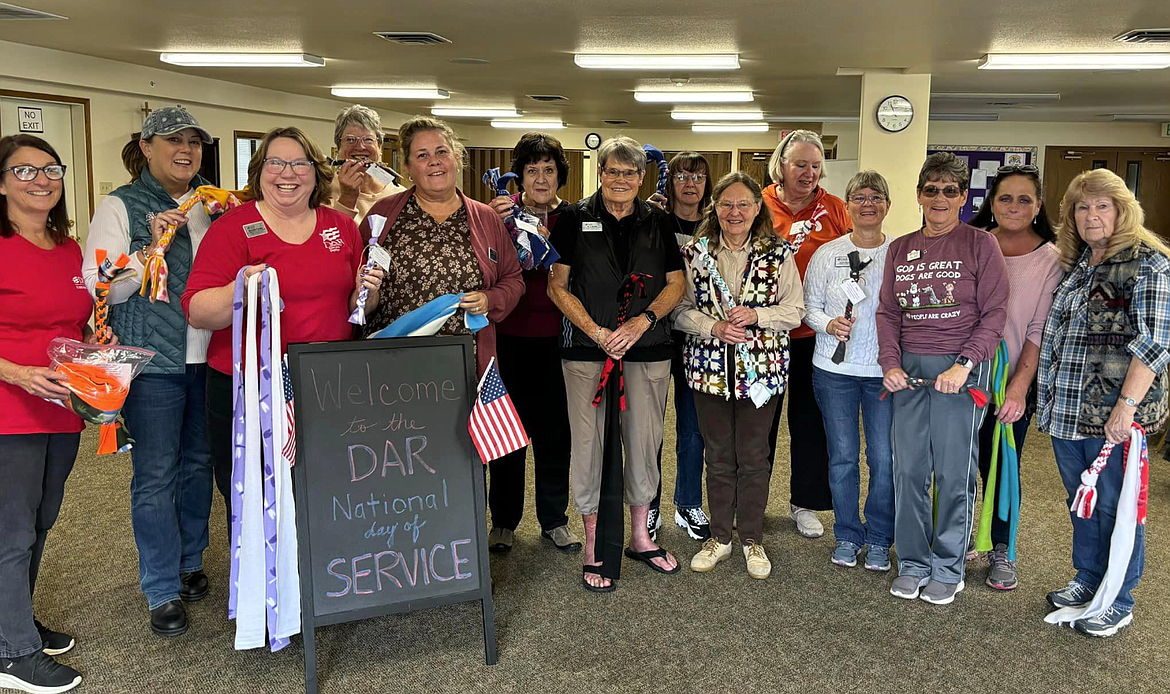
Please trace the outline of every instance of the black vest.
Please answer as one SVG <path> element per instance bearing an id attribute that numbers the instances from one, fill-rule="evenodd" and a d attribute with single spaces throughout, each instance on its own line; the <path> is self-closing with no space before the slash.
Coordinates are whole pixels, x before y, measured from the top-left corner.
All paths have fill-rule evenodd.
<path id="1" fill-rule="evenodd" d="M 569 290 L 581 303 L 597 324 L 611 330 L 616 330 L 621 286 L 630 273 L 644 274 L 645 297 L 636 292 L 630 302 L 627 318 L 633 318 L 646 310 L 666 285 L 666 249 L 662 243 L 663 225 L 669 221 L 667 214 L 640 200 L 636 201 L 632 220 L 628 217 L 623 220 L 630 232 L 623 237 L 613 228 L 614 218 L 605 210 L 600 191 L 570 207 L 557 223 L 571 226 L 576 237 L 569 279 Z M 626 359 L 632 361 L 655 361 L 671 358 L 671 341 L 667 316 L 658 316 L 659 321 L 655 328 L 647 331 L 627 353 Z M 597 346 L 592 335 L 584 334 L 565 318 L 561 343 L 567 359 L 604 360 L 606 355 Z M 614 244 L 628 242 L 628 265 L 622 268 Z"/>

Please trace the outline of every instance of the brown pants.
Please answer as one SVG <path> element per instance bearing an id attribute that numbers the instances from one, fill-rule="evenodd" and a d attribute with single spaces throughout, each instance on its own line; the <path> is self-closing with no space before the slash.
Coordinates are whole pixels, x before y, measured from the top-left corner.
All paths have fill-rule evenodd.
<path id="1" fill-rule="evenodd" d="M 721 396 L 709 395 L 695 391 L 694 400 L 704 444 L 707 489 L 712 534 L 721 544 L 731 543 L 733 519 L 737 519 L 738 532 L 742 543 L 751 540 L 761 543 L 763 522 L 769 494 L 770 466 L 768 459 L 768 434 L 779 399 L 774 396 L 762 407 L 757 409 L 751 400 L 726 400 Z"/>

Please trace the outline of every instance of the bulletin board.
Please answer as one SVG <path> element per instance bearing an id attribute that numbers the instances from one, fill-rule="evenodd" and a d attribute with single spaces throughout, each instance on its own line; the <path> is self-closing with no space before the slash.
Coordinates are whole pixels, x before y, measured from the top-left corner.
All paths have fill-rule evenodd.
<path id="1" fill-rule="evenodd" d="M 954 145 L 928 145 L 927 150 L 928 155 L 943 151 L 950 152 L 966 162 L 970 170 L 971 175 L 968 198 L 966 203 L 960 212 L 959 219 L 966 221 L 974 217 L 982 203 L 998 168 L 1008 164 L 1025 165 L 1037 165 L 1038 147 L 1030 146 L 976 146 Z"/>

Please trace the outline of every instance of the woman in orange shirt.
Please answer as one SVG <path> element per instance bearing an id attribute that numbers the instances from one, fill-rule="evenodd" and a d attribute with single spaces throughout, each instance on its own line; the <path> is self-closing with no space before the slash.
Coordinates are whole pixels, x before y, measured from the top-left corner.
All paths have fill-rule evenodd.
<path id="1" fill-rule="evenodd" d="M 782 139 L 769 161 L 768 172 L 774 183 L 764 189 L 763 198 L 771 213 L 776 233 L 798 247 L 795 258 L 802 282 L 810 259 L 820 246 L 847 233 L 850 225 L 844 202 L 819 186 L 824 174 L 824 147 L 818 134 L 808 130 L 794 130 Z M 823 421 L 812 389 L 812 360 L 815 344 L 815 331 L 803 324 L 790 332 L 790 358 L 788 382 L 791 477 L 790 514 L 800 535 L 811 538 L 821 537 L 825 529 L 813 512 L 831 510 L 832 502 L 828 478 L 828 453 Z M 777 406 L 769 438 L 770 463 L 774 461 L 781 407 Z"/>

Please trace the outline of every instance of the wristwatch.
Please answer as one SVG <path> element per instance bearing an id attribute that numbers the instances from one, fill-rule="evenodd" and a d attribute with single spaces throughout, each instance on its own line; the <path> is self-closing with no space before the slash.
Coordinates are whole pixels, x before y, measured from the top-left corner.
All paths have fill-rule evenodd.
<path id="1" fill-rule="evenodd" d="M 968 369 L 972 368 L 974 363 L 969 357 L 960 356 L 955 360 L 955 364 Z"/>
<path id="2" fill-rule="evenodd" d="M 1136 408 L 1139 403 L 1132 398 L 1122 395 L 1121 394 L 1122 401 L 1128 406 Z"/>
<path id="3" fill-rule="evenodd" d="M 659 320 L 657 316 L 653 311 L 649 310 L 645 310 L 642 314 L 650 322 L 649 329 L 652 330 L 655 328 Z"/>

